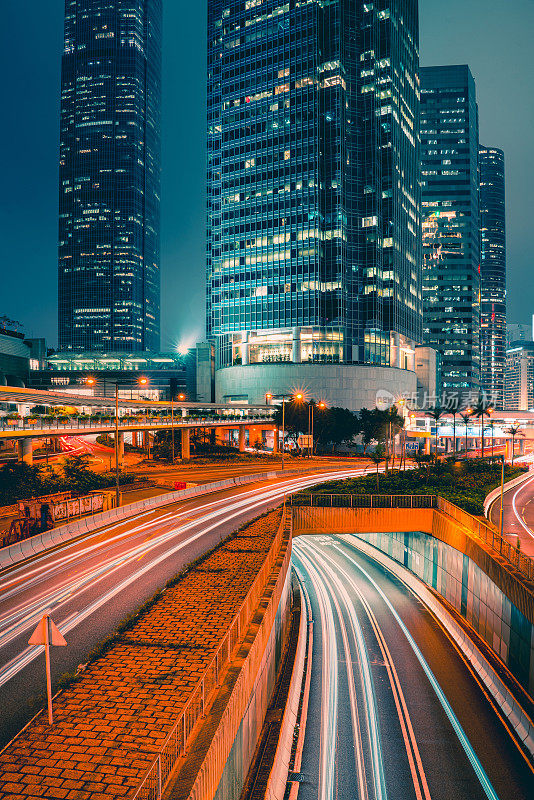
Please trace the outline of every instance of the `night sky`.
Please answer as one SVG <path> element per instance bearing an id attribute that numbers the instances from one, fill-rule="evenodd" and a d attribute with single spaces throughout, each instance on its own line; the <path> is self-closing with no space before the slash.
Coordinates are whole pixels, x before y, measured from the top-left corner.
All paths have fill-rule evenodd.
<path id="1" fill-rule="evenodd" d="M 45 336 L 52 347 L 56 342 L 58 156 L 60 69 L 63 27 L 63 0 L 0 0 L 2 23 L 0 33 L 0 91 L 3 120 L 0 130 L 0 150 L 2 157 L 0 204 L 0 313 L 22 322 L 27 336 Z M 468 63 L 475 77 L 479 107 L 481 144 L 504 148 L 507 174 L 508 320 L 526 323 L 534 311 L 534 295 L 531 216 L 534 179 L 534 93 L 531 88 L 534 74 L 534 0 L 420 0 L 421 36 L 421 65 Z M 179 343 L 190 344 L 204 335 L 205 35 L 206 0 L 164 0 L 163 83 L 162 224 L 162 349 L 171 349 Z"/>

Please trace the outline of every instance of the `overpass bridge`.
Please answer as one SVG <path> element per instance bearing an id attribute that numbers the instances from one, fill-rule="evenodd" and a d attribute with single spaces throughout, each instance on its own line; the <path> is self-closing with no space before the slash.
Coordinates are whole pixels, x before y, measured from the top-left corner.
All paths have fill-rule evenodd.
<path id="1" fill-rule="evenodd" d="M 222 404 L 179 401 L 151 401 L 101 397 L 9 387 L 0 387 L 0 403 L 15 405 L 22 410 L 37 405 L 48 407 L 74 407 L 87 411 L 109 412 L 109 419 L 79 419 L 74 414 L 63 419 L 43 419 L 40 415 L 33 417 L 24 416 L 19 419 L 4 417 L 0 419 L 0 439 L 18 442 L 19 460 L 33 463 L 31 439 L 71 436 L 80 437 L 97 434 L 118 434 L 119 463 L 122 463 L 124 451 L 124 432 L 146 434 L 167 430 L 179 430 L 181 434 L 181 458 L 187 460 L 190 456 L 190 436 L 192 430 L 215 431 L 219 429 L 237 429 L 239 451 L 245 450 L 245 431 L 253 427 L 277 431 L 272 421 L 273 407 L 265 404 L 251 405 L 242 403 Z M 274 435 L 274 453 L 278 450 L 278 437 Z M 118 408 L 118 423 L 114 420 Z"/>

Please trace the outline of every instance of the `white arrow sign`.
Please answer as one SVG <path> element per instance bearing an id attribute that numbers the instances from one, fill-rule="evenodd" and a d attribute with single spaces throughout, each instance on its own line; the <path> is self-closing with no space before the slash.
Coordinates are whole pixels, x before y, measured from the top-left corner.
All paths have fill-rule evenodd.
<path id="1" fill-rule="evenodd" d="M 51 645 L 62 646 L 66 646 L 67 643 L 60 631 L 50 617 L 48 613 L 45 613 L 33 633 L 29 640 L 29 645 L 44 645 L 45 649 L 46 679 L 47 684 L 48 712 L 49 725 L 53 725 L 52 695 L 51 690 L 50 646 Z"/>

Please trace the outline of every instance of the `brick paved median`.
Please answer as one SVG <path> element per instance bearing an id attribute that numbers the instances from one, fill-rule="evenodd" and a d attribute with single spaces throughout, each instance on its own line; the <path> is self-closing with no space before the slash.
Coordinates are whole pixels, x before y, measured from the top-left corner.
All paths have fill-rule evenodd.
<path id="1" fill-rule="evenodd" d="M 193 689 L 209 664 L 259 571 L 280 524 L 281 512 L 276 511 L 253 523 L 195 566 L 172 587 L 123 634 L 116 639 L 107 652 L 87 667 L 79 679 L 57 698 L 54 705 L 55 726 L 50 727 L 43 713 L 0 754 L 0 798 L 4 800 L 37 797 L 77 800 L 100 800 L 131 795 L 187 702 Z"/>

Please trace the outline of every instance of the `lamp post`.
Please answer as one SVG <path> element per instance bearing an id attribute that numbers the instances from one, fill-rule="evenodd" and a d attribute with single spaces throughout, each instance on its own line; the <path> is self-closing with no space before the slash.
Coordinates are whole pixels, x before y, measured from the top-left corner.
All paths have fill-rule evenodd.
<path id="1" fill-rule="evenodd" d="M 502 540 L 503 534 L 503 506 L 504 484 L 504 475 L 505 459 L 505 455 L 503 452 L 502 459 L 501 484 L 500 507 L 500 535 Z"/>
<path id="2" fill-rule="evenodd" d="M 171 392 L 171 424 L 172 446 L 172 462 L 174 466 L 175 460 L 175 442 L 174 419 L 174 396 Z M 178 401 L 184 401 L 186 396 L 182 393 L 178 395 Z"/>
<path id="3" fill-rule="evenodd" d="M 303 393 L 299 393 L 294 396 L 288 395 L 278 395 L 282 400 L 282 438 L 281 461 L 281 469 L 284 470 L 284 456 L 285 434 L 285 404 L 286 398 L 293 399 L 300 402 L 303 398 Z M 266 393 L 265 397 L 266 399 L 266 405 L 273 399 L 272 393 Z"/>

